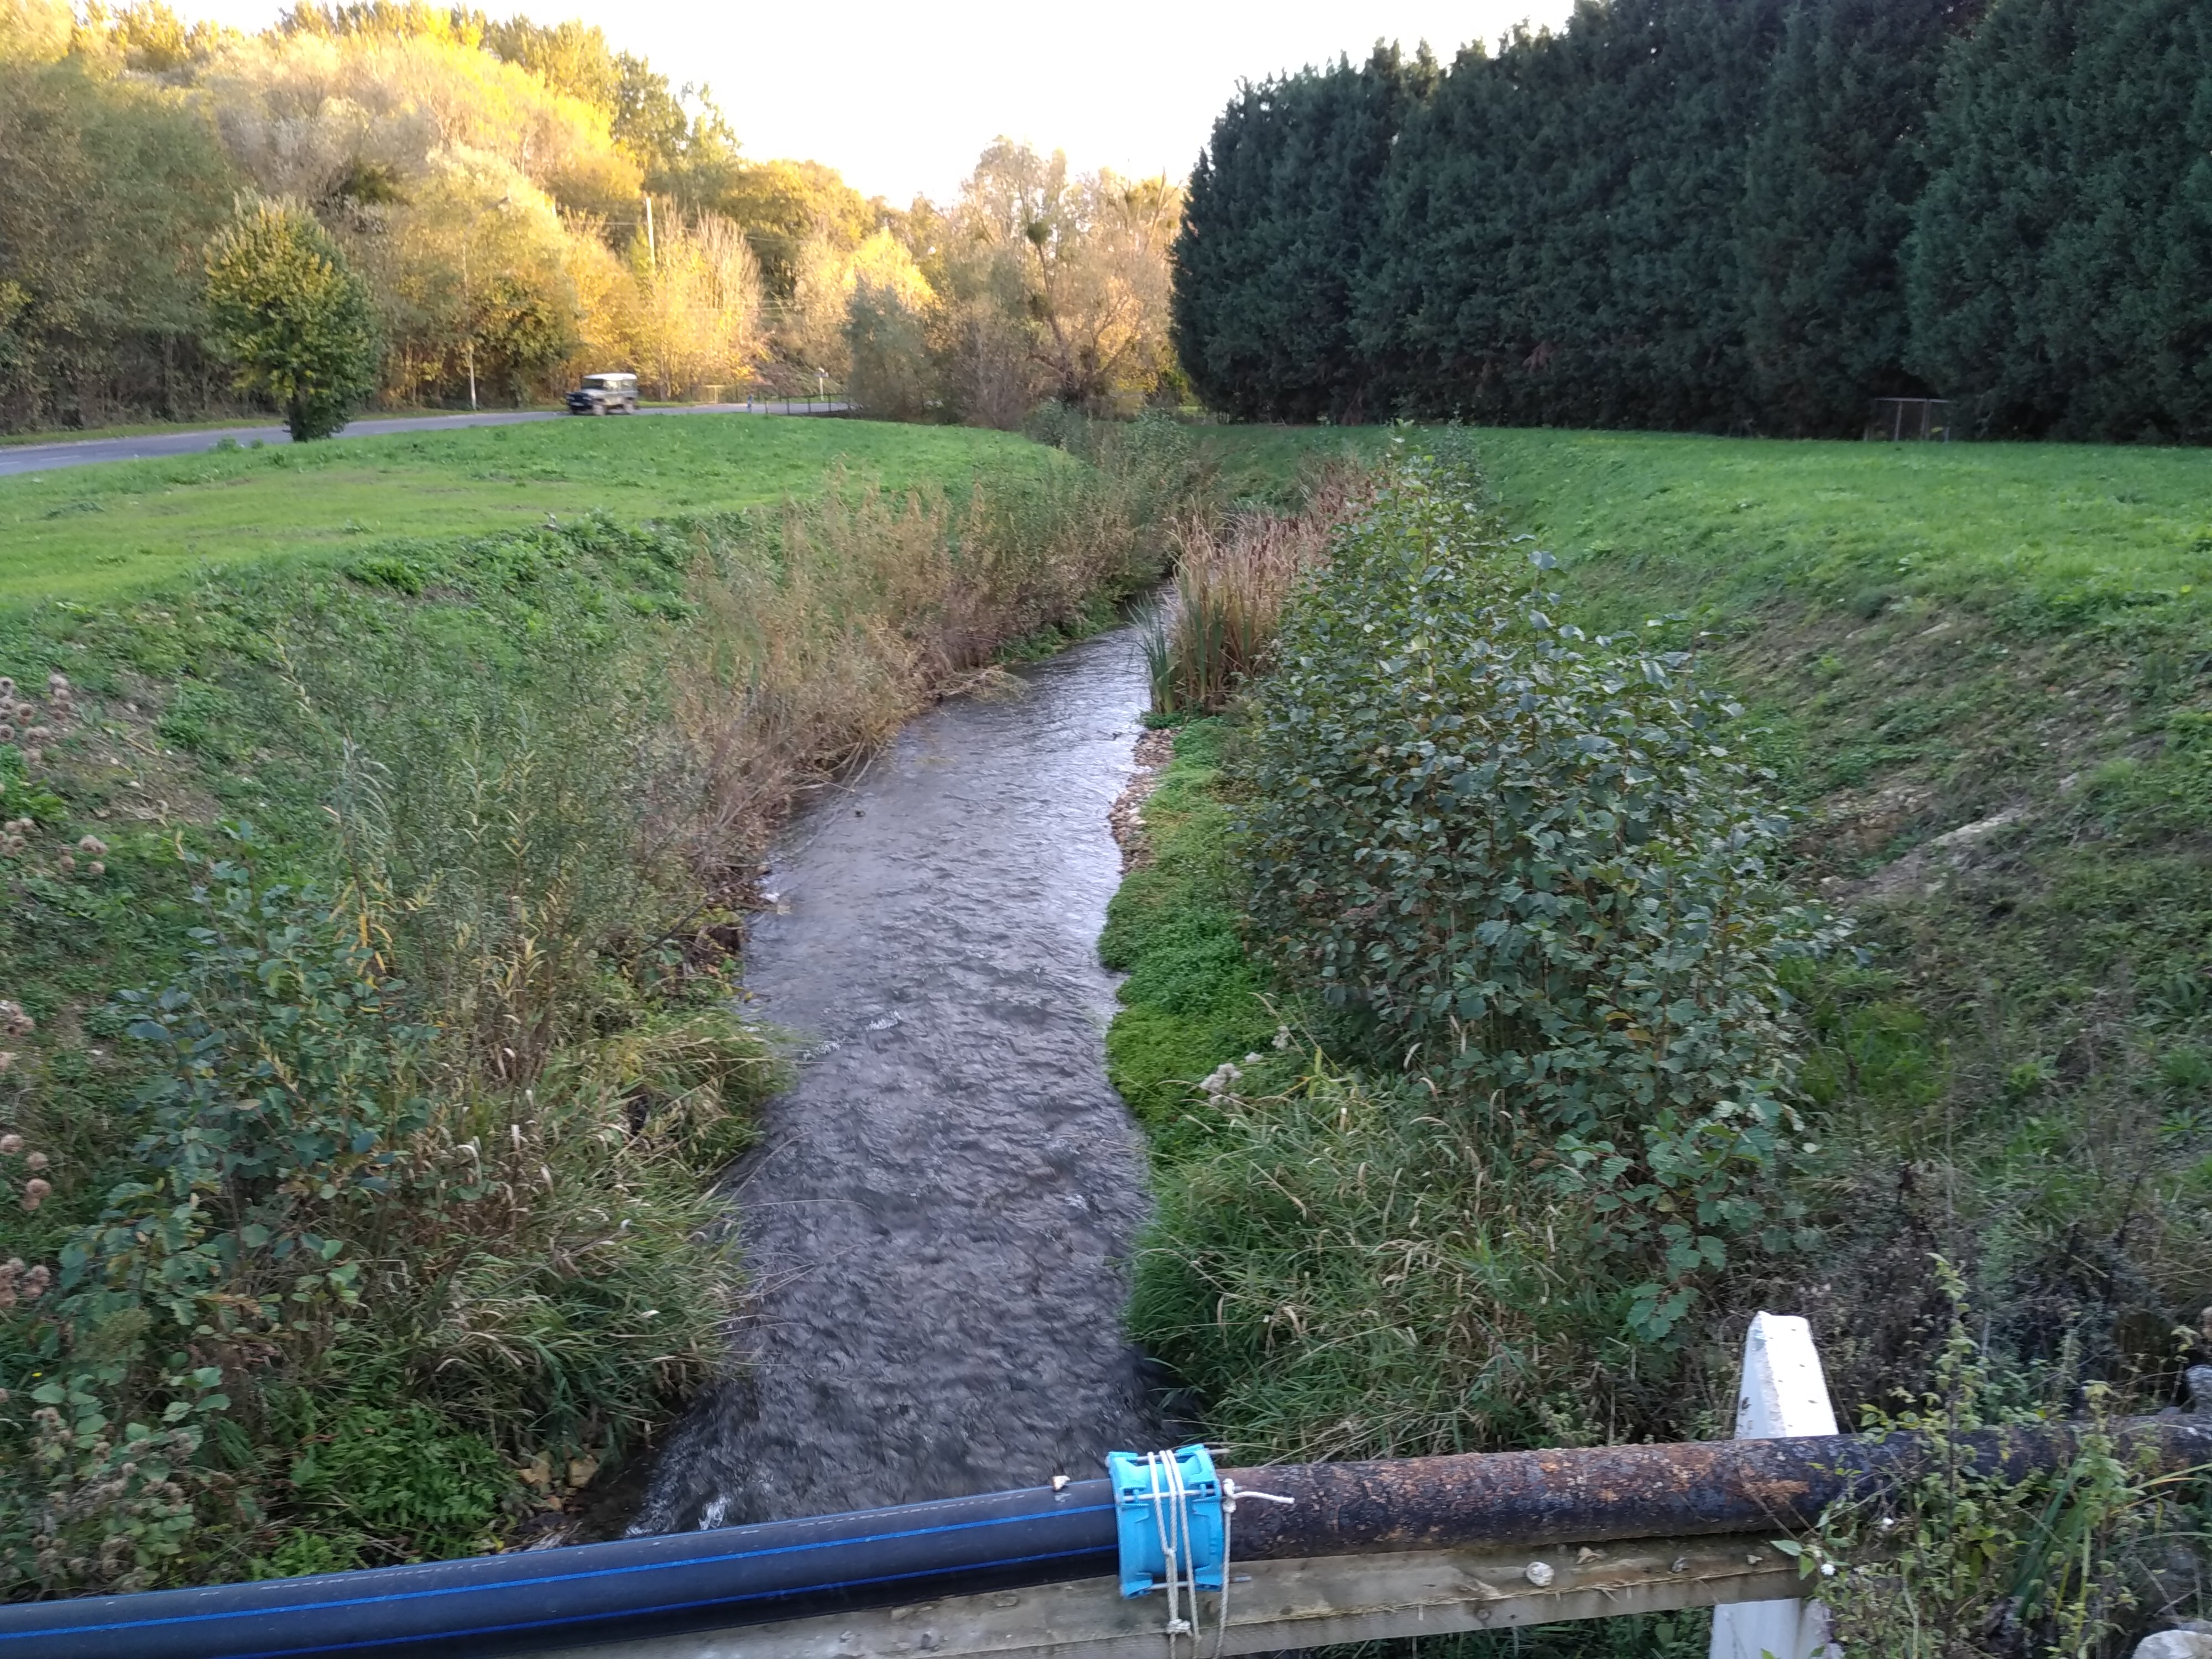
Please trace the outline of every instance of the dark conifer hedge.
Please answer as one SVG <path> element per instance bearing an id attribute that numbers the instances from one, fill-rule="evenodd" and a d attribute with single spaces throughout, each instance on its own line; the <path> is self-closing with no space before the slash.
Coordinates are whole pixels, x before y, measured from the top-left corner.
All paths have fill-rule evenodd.
<path id="1" fill-rule="evenodd" d="M 1395 51 L 1239 89 L 1194 175 L 1177 259 L 1176 332 L 1194 383 L 1213 406 L 1248 418 L 1361 420 L 1397 412 L 1492 422 L 1852 435 L 1880 395 L 1953 398 L 1968 430 L 1993 434 L 2212 441 L 2212 6 L 2182 0 L 1584 0 L 1563 30 L 1466 48 L 1448 71 Z"/>

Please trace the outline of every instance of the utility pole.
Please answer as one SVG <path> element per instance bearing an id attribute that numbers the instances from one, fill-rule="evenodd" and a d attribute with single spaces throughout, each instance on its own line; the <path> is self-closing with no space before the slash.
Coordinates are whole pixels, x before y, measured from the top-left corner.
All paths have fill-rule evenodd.
<path id="1" fill-rule="evenodd" d="M 657 246 L 655 238 L 652 197 L 647 191 L 644 196 L 645 215 L 645 226 L 647 235 L 649 262 L 657 270 Z"/>
<path id="2" fill-rule="evenodd" d="M 471 410 L 475 413 L 478 410 L 477 380 L 473 358 L 473 338 L 475 329 L 469 269 L 469 234 L 465 231 L 462 252 L 464 291 L 464 334 Z"/>

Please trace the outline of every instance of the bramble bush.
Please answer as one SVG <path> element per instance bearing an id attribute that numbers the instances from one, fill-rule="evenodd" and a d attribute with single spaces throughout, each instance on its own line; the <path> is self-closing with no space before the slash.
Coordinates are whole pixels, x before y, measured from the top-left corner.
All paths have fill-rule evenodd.
<path id="1" fill-rule="evenodd" d="M 1686 656 L 1583 635 L 1528 579 L 1552 562 L 1514 541 L 1482 507 L 1473 467 L 1446 449 L 1393 457 L 1364 514 L 1337 540 L 1326 570 L 1291 610 L 1277 648 L 1278 672 L 1257 686 L 1249 742 L 1249 805 L 1242 824 L 1255 929 L 1293 978 L 1371 1018 L 1377 1048 L 1510 1142 L 1547 1188 L 1585 1205 L 1598 1247 L 1635 1267 L 1628 1327 L 1642 1340 L 1664 1340 L 1690 1308 L 1698 1278 L 1726 1263 L 1731 1239 L 1785 1246 L 1793 1212 L 1773 1195 L 1772 1167 L 1800 1123 L 1790 1104 L 1794 1058 L 1783 963 L 1832 943 L 1838 928 L 1791 900 L 1773 871 L 1786 821 L 1766 804 L 1770 775 L 1732 752 L 1727 730 L 1740 711 L 1696 686 Z"/>

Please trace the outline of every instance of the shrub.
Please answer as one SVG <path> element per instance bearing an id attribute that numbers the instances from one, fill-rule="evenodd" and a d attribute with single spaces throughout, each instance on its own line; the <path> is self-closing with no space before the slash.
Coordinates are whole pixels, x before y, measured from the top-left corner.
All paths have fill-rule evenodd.
<path id="1" fill-rule="evenodd" d="M 260 202 L 242 204 L 232 225 L 210 244 L 206 257 L 208 305 L 216 352 L 234 365 L 238 388 L 267 396 L 282 410 L 295 441 L 331 437 L 343 427 L 355 407 L 374 389 L 380 350 L 373 298 L 367 284 L 351 268 L 337 245 L 305 210 L 289 204 Z"/>
<path id="2" fill-rule="evenodd" d="M 1281 666 L 1257 691 L 1246 844 L 1255 928 L 1287 968 L 1334 1003 L 1364 1010 L 1394 1063 L 1419 1070 L 1458 1109 L 1492 1116 L 1506 1139 L 1540 1132 L 1534 1165 L 1549 1188 L 1586 1202 L 1597 1242 L 1643 1264 L 1630 1326 L 1650 1340 L 1663 1339 L 1689 1307 L 1695 1277 L 1725 1262 L 1729 1239 L 1753 1233 L 1778 1246 L 1784 1216 L 1759 1196 L 1772 1161 L 1794 1127 L 1790 1035 L 1779 964 L 1829 939 L 1826 924 L 1790 902 L 1771 871 L 1784 822 L 1761 803 L 1768 777 L 1734 756 L 1723 738 L 1735 710 L 1697 689 L 1681 653 L 1650 653 L 1554 622 L 1521 575 L 1529 559 L 1479 506 L 1473 468 L 1433 454 L 1403 453 L 1389 466 L 1365 515 L 1336 542 L 1328 569 L 1292 611 L 1276 648 Z"/>

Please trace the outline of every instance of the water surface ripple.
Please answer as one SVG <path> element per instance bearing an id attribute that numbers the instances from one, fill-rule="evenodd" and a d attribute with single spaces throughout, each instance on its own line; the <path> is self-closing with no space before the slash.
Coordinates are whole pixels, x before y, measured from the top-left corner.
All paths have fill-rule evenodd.
<path id="1" fill-rule="evenodd" d="M 1128 775 L 1145 674 L 1133 633 L 1122 629 L 1024 672 L 1024 696 L 950 702 L 914 722 L 860 782 L 799 821 L 770 878 L 785 913 L 759 918 L 747 956 L 747 981 L 763 1013 L 807 1044 L 794 1087 L 767 1108 L 763 1141 L 732 1180 L 755 1301 L 737 1337 L 747 1377 L 703 1398 L 665 1448 L 634 1532 L 669 1531 L 852 1510 L 1095 1475 L 1109 1447 L 1164 1444 L 1146 1402 L 1138 1357 L 1121 1335 L 1127 1254 L 1146 1207 L 1139 1134 L 1104 1077 L 1101 1037 L 1114 1000 L 1094 947 L 1119 870 L 1106 812 Z"/>

